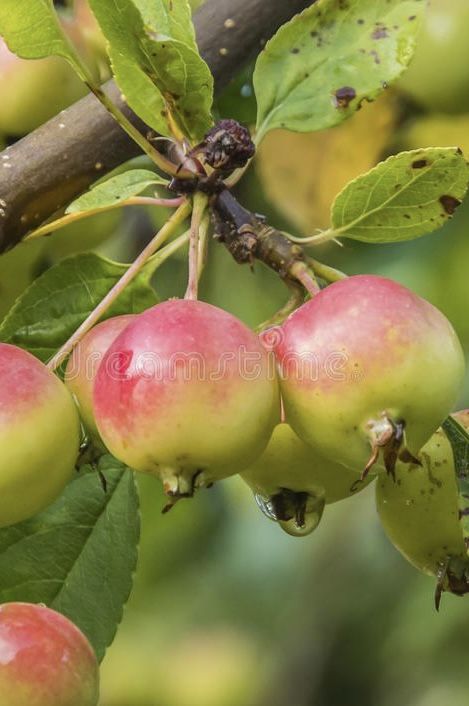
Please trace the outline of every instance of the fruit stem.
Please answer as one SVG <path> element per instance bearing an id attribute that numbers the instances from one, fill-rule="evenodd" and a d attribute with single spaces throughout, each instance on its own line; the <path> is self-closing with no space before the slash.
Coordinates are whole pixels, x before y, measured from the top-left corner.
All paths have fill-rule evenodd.
<path id="1" fill-rule="evenodd" d="M 281 325 L 290 314 L 294 312 L 297 308 L 303 304 L 304 298 L 303 288 L 298 283 L 291 281 L 285 282 L 291 291 L 291 295 L 285 305 L 278 310 L 272 317 L 256 327 L 256 332 L 260 334 L 264 331 L 276 326 Z"/>
<path id="2" fill-rule="evenodd" d="M 48 369 L 56 370 L 90 329 L 95 325 L 123 291 L 142 269 L 149 259 L 174 232 L 181 223 L 189 216 L 192 207 L 190 202 L 185 201 L 170 218 L 140 254 L 120 279 L 68 340 L 59 350 L 48 363 Z"/>
<path id="3" fill-rule="evenodd" d="M 290 268 L 290 275 L 300 282 L 309 294 L 313 297 L 320 292 L 320 288 L 313 273 L 312 273 L 304 262 L 299 261 Z"/>
<path id="4" fill-rule="evenodd" d="M 200 231 L 201 225 L 208 202 L 208 197 L 204 194 L 200 192 L 196 192 L 193 199 L 193 207 L 190 234 L 189 263 L 189 272 L 188 283 L 185 295 L 185 299 L 196 300 L 198 296 L 199 266 L 199 259 Z"/>
<path id="5" fill-rule="evenodd" d="M 317 276 L 329 283 L 337 282 L 344 279 L 348 277 L 346 274 L 319 261 L 307 256 L 306 260 L 309 265 L 312 269 L 316 276 Z"/>
<path id="6" fill-rule="evenodd" d="M 199 234 L 199 244 L 198 265 L 199 263 L 198 271 L 198 275 L 199 281 L 206 263 L 207 258 L 208 244 L 208 234 L 210 226 L 210 217 L 208 212 L 206 211 L 200 227 Z"/>
<path id="7" fill-rule="evenodd" d="M 181 235 L 156 252 L 147 262 L 147 266 L 151 265 L 152 274 L 164 262 L 176 252 L 184 245 L 188 243 L 190 236 L 190 228 Z"/>
<path id="8" fill-rule="evenodd" d="M 145 197 L 141 197 L 135 196 L 105 207 L 99 207 L 85 211 L 67 214 L 55 220 L 41 226 L 27 235 L 23 240 L 24 242 L 48 235 L 70 224 L 94 215 L 107 212 L 118 208 L 137 205 L 142 205 L 158 207 L 176 208 L 184 202 L 184 197 L 180 197 L 172 199 Z"/>

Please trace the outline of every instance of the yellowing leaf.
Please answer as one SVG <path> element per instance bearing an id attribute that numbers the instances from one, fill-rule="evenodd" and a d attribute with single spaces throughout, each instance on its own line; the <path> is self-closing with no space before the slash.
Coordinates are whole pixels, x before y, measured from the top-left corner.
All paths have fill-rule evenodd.
<path id="1" fill-rule="evenodd" d="M 334 198 L 348 182 L 377 164 L 392 134 L 396 118 L 396 107 L 392 97 L 383 96 L 375 103 L 366 105 L 348 121 L 335 128 L 318 133 L 294 133 L 287 131 L 274 131 L 268 134 L 259 148 L 257 164 L 262 182 L 268 196 L 279 210 L 304 234 L 310 234 L 314 229 L 327 227 L 330 222 L 330 207 Z"/>
<path id="2" fill-rule="evenodd" d="M 417 149 L 423 147 L 431 147 L 435 145 L 444 146 L 450 146 L 457 145 L 468 157 L 469 153 L 469 115 L 455 116 L 435 115 L 418 119 L 412 123 L 403 136 L 403 144 L 406 149 Z"/>

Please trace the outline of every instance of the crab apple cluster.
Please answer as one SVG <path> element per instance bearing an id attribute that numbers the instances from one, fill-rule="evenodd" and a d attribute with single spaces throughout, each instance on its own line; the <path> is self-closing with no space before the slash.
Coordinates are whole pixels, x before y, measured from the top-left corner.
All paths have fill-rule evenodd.
<path id="1" fill-rule="evenodd" d="M 436 308 L 401 285 L 382 277 L 360 275 L 350 277 L 330 285 L 292 314 L 283 325 L 275 349 L 279 366 L 281 392 L 285 408 L 286 419 L 301 439 L 327 458 L 365 476 L 369 471 L 378 472 L 385 470 L 393 476 L 397 460 L 406 461 L 414 460 L 422 447 L 451 411 L 460 392 L 465 370 L 464 356 L 458 339 L 450 323 Z"/>
<path id="2" fill-rule="evenodd" d="M 79 418 L 71 396 L 62 382 L 43 363 L 27 352 L 13 345 L 0 343 L 0 444 L 2 451 L 0 462 L 0 526 L 7 526 L 29 518 L 45 508 L 60 494 L 71 477 L 78 454 L 80 435 Z"/>
<path id="3" fill-rule="evenodd" d="M 437 578 L 436 601 L 438 607 L 442 590 L 461 595 L 469 592 L 469 571 L 468 544 L 460 521 L 467 509 L 460 504 L 462 499 L 467 506 L 467 498 L 459 493 L 453 455 L 450 443 L 443 431 L 438 429 L 420 451 L 418 465 L 398 463 L 396 470 L 396 483 L 392 478 L 381 476 L 376 486 L 376 497 L 378 513 L 386 534 L 394 545 L 410 563 L 423 572 Z M 469 409 L 452 415 L 465 429 L 469 431 Z"/>
<path id="4" fill-rule="evenodd" d="M 302 537 L 317 527 L 326 505 L 353 495 L 383 470 L 394 476 L 397 463 L 419 463 L 419 451 L 450 412 L 465 374 L 461 346 L 448 320 L 431 305 L 395 282 L 376 276 L 354 276 L 329 286 L 290 315 L 273 337 L 257 336 L 230 313 L 200 301 L 172 299 L 139 314 L 110 318 L 90 331 L 73 352 L 64 379 L 78 404 L 84 424 L 93 441 L 133 469 L 159 477 L 169 498 L 191 496 L 196 488 L 238 473 L 253 491 L 262 510 L 291 534 Z M 280 387 L 285 419 L 281 424 Z"/>
<path id="5" fill-rule="evenodd" d="M 33 356 L 15 347 L 1 343 L 2 427 L 10 450 L 2 460 L 0 512 L 2 524 L 10 524 L 34 515 L 58 495 L 70 476 L 78 453 L 79 427 L 74 398 L 90 441 L 100 452 L 107 450 L 132 469 L 159 477 L 171 504 L 178 498 L 192 495 L 195 489 L 239 473 L 253 491 L 260 507 L 288 533 L 301 537 L 313 531 L 321 519 L 325 505 L 353 495 L 384 469 L 394 478 L 397 464 L 422 463 L 418 454 L 453 407 L 465 371 L 460 343 L 446 318 L 432 306 L 395 282 L 376 276 L 354 276 L 328 286 L 288 317 L 274 337 L 258 336 L 234 316 L 205 302 L 171 299 L 136 315 L 115 316 L 97 325 L 76 346 L 68 362 L 64 384 Z M 32 431 L 24 444 L 24 421 Z M 29 487 L 30 493 L 21 493 L 21 487 Z M 280 424 L 282 404 L 285 418 Z"/>
<path id="6" fill-rule="evenodd" d="M 297 536 L 309 534 L 319 523 L 325 505 L 347 497 L 363 487 L 356 473 L 323 457 L 300 439 L 286 423 L 279 423 L 280 411 L 275 369 L 269 366 L 269 353 L 259 338 L 232 316 L 208 304 L 183 300 L 170 300 L 138 316 L 121 316 L 106 320 L 91 330 L 74 350 L 67 367 L 65 381 L 77 401 L 85 425 L 94 442 L 106 446 L 116 456 L 134 469 L 159 476 L 169 496 L 191 495 L 195 485 L 205 485 L 246 469 L 241 475 L 254 492 L 260 505 L 290 534 Z M 255 366 L 249 370 L 249 357 Z"/>
<path id="7" fill-rule="evenodd" d="M 68 618 L 44 606 L 26 603 L 7 603 L 0 606 L 0 703 L 5 706 L 97 706 L 99 695 L 99 671 L 96 656 L 86 637 Z"/>

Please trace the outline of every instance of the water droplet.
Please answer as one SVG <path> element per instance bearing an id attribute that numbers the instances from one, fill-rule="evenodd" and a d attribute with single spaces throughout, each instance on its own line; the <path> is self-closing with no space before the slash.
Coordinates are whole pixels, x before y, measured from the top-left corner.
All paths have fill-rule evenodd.
<path id="1" fill-rule="evenodd" d="M 314 531 L 319 524 L 325 507 L 325 494 L 316 495 L 305 492 L 297 492 L 284 489 L 275 495 L 266 497 L 259 493 L 255 494 L 256 503 L 266 517 L 278 523 L 283 530 L 290 535 L 300 537 L 305 536 Z"/>
<path id="2" fill-rule="evenodd" d="M 267 498 L 256 492 L 254 495 L 256 503 L 264 515 L 269 519 L 273 521 L 277 522 L 277 518 L 275 513 L 273 504 L 271 498 Z"/>
<path id="3" fill-rule="evenodd" d="M 323 512 L 323 509 L 317 511 L 308 513 L 305 516 L 303 525 L 299 525 L 296 520 L 292 519 L 287 521 L 280 521 L 279 524 L 282 529 L 288 534 L 295 537 L 303 537 L 308 535 L 314 531 L 318 526 L 321 520 Z"/>

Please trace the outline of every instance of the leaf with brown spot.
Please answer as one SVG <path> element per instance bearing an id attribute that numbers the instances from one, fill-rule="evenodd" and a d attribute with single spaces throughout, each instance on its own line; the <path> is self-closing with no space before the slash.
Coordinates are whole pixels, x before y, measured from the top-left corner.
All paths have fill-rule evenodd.
<path id="1" fill-rule="evenodd" d="M 285 24 L 267 44 L 257 61 L 253 79 L 258 105 L 257 136 L 258 142 L 272 129 L 281 128 L 302 132 L 320 130 L 336 125 L 352 115 L 364 100 L 374 100 L 383 90 L 383 86 L 398 78 L 407 66 L 414 52 L 419 22 L 408 22 L 409 15 L 422 16 L 427 0 L 355 0 L 339 3 L 335 0 L 320 0 Z M 347 86 L 350 99 L 345 103 L 337 99 L 337 92 Z M 299 51 L 292 54 L 292 46 Z"/>
<path id="2" fill-rule="evenodd" d="M 464 198 L 468 187 L 468 171 L 466 162 L 458 147 L 446 148 L 431 148 L 395 155 L 349 184 L 337 197 L 332 207 L 330 237 L 345 237 L 366 242 L 377 243 L 411 240 L 431 232 L 444 224 Z"/>

